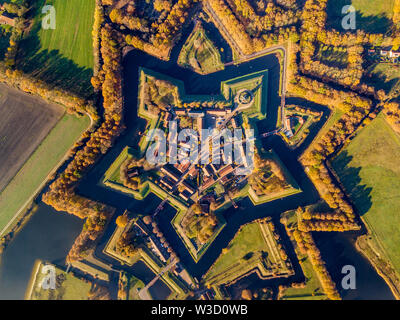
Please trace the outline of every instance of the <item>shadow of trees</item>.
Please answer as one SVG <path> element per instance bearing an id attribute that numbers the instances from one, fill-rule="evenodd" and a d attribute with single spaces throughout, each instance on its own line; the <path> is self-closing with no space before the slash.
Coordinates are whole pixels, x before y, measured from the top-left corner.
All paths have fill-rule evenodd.
<path id="1" fill-rule="evenodd" d="M 4 60 L 7 50 L 9 43 L 9 35 L 1 34 L 1 30 L 0 33 L 0 59 L 1 61 Z"/>
<path id="2" fill-rule="evenodd" d="M 368 212 L 372 205 L 371 195 L 372 188 L 361 184 L 361 179 L 360 175 L 361 167 L 356 168 L 349 165 L 353 157 L 349 155 L 347 151 L 344 151 L 336 157 L 332 163 L 333 167 L 340 178 L 341 182 L 344 186 L 351 199 L 355 205 L 357 211 L 361 216 Z"/>
<path id="3" fill-rule="evenodd" d="M 366 83 L 375 87 L 379 89 L 383 89 L 386 93 L 389 93 L 391 89 L 395 86 L 400 79 L 400 77 L 398 77 L 388 80 L 388 75 L 384 72 L 380 71 L 376 71 L 374 72 L 375 67 L 379 65 L 379 63 L 374 63 L 370 65 L 365 67 L 366 72 L 364 74 L 361 80 L 364 83 Z M 396 68 L 398 71 L 400 76 L 400 68 L 397 66 L 392 65 L 391 68 Z"/>
<path id="4" fill-rule="evenodd" d="M 356 28 L 361 29 L 369 33 L 381 33 L 385 34 L 391 29 L 392 25 L 392 21 L 385 15 L 381 14 L 366 16 L 356 8 Z M 351 5 L 353 1 L 349 0 L 328 0 L 327 7 L 327 11 L 328 15 L 327 20 L 327 27 L 339 30 L 342 30 L 342 27 L 341 23 L 344 16 L 345 16 L 342 12 L 342 8 L 347 5 Z"/>
<path id="5" fill-rule="evenodd" d="M 36 24 L 30 31 L 29 36 L 23 39 L 19 46 L 24 50 L 19 50 L 17 58 L 17 68 L 28 74 L 49 84 L 50 87 L 58 87 L 86 98 L 90 97 L 93 93 L 93 89 L 90 80 L 94 71 L 90 68 L 79 67 L 71 60 L 65 57 L 57 50 L 42 50 L 41 42 L 38 35 L 41 27 L 40 24 Z"/>

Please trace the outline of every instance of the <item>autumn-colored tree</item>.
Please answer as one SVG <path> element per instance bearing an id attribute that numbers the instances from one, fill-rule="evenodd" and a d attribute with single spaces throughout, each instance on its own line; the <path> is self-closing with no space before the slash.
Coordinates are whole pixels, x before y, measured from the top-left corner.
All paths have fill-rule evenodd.
<path id="1" fill-rule="evenodd" d="M 247 289 L 243 289 L 241 295 L 242 299 L 247 300 L 252 300 L 252 294 L 251 290 Z"/>
<path id="2" fill-rule="evenodd" d="M 121 228 L 125 228 L 128 223 L 128 218 L 126 214 L 125 214 L 118 216 L 116 220 L 116 222 L 117 226 Z"/>

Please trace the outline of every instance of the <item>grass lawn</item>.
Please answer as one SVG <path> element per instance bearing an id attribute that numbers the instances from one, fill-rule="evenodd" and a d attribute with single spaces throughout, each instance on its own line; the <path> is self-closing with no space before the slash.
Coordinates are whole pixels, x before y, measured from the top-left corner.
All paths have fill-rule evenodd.
<path id="1" fill-rule="evenodd" d="M 355 139 L 334 159 L 332 164 L 353 201 L 358 211 L 371 231 L 374 238 L 381 246 L 397 271 L 400 271 L 400 257 L 398 250 L 400 243 L 400 138 L 385 121 L 383 115 L 380 115 L 357 135 Z"/>
<path id="2" fill-rule="evenodd" d="M 94 11 L 95 1 L 87 0 L 38 0 L 36 6 L 36 16 L 34 25 L 28 35 L 21 43 L 21 57 L 18 62 L 19 65 L 24 71 L 52 84 L 57 85 L 65 89 L 84 96 L 89 96 L 92 92 L 90 81 L 92 74 L 93 63 L 92 28 L 94 21 Z M 45 5 L 54 5 L 56 12 L 56 29 L 43 30 L 41 26 L 42 17 L 41 8 Z"/>
<path id="3" fill-rule="evenodd" d="M 267 247 L 261 231 L 260 227 L 258 223 L 252 223 L 245 225 L 242 229 L 235 237 L 228 247 L 228 251 L 217 259 L 216 263 L 212 266 L 211 271 L 207 274 L 207 278 L 210 278 L 221 273 L 230 268 L 234 263 L 243 258 L 250 253 L 262 251 L 267 251 Z"/>
<path id="4" fill-rule="evenodd" d="M 73 61 L 80 67 L 93 68 L 92 32 L 91 34 L 94 21 L 93 17 L 94 13 L 95 1 L 87 0 L 47 0 L 45 4 L 54 6 L 56 10 L 56 30 L 47 30 L 41 29 L 39 32 L 39 37 L 41 41 L 42 50 L 58 50 L 61 55 Z"/>
<path id="5" fill-rule="evenodd" d="M 318 300 L 325 299 L 326 297 L 322 290 L 320 282 L 307 256 L 302 256 L 299 261 L 305 277 L 306 279 L 306 284 L 304 288 L 289 288 L 284 291 L 283 300 Z"/>
<path id="6" fill-rule="evenodd" d="M 43 264 L 41 262 L 39 266 L 35 265 L 35 270 L 38 266 L 37 272 L 32 275 L 36 279 L 32 284 L 33 287 L 31 296 L 26 298 L 33 300 L 87 300 L 89 291 L 91 287 L 91 283 L 87 282 L 78 278 L 71 272 L 67 273 L 60 269 L 55 266 L 56 276 L 56 289 L 43 289 L 41 285 L 46 275 L 42 273 Z"/>
<path id="7" fill-rule="evenodd" d="M 221 254 L 204 277 L 206 285 L 217 285 L 234 283 L 238 279 L 256 271 L 259 278 L 264 280 L 279 277 L 287 277 L 294 274 L 291 264 L 283 254 L 281 250 L 285 250 L 281 247 L 272 223 L 265 219 L 260 221 L 256 221 L 245 225 L 238 232 L 228 246 Z"/>
<path id="8" fill-rule="evenodd" d="M 387 92 L 389 92 L 393 89 L 397 88 L 395 95 L 394 93 L 394 98 L 400 94 L 398 87 L 399 86 L 400 74 L 400 65 L 396 65 L 387 63 L 374 63 L 366 69 L 365 74 L 366 72 L 365 82 L 372 85 L 378 89 L 383 89 Z"/>
<path id="9" fill-rule="evenodd" d="M 141 289 L 145 287 L 144 282 L 139 279 L 131 275 L 129 278 L 129 285 L 128 300 L 140 300 L 138 293 L 140 290 Z"/>
<path id="10" fill-rule="evenodd" d="M 3 229 L 18 211 L 27 205 L 27 202 L 32 195 L 36 193 L 48 175 L 59 163 L 67 152 L 79 138 L 89 125 L 90 121 L 88 117 L 77 118 L 76 116 L 65 114 L 49 134 L 42 142 L 18 173 L 3 191 L 0 195 L 0 234 Z"/>
<path id="11" fill-rule="evenodd" d="M 193 31 L 184 45 L 181 51 L 178 59 L 178 63 L 183 66 L 191 68 L 198 72 L 202 74 L 208 74 L 220 70 L 224 69 L 224 65 L 221 59 L 221 56 L 217 47 L 213 43 L 207 36 L 206 32 L 202 26 L 198 24 Z"/>
<path id="12" fill-rule="evenodd" d="M 327 22 L 329 26 L 341 31 L 344 31 L 341 26 L 342 17 L 346 16 L 341 13 L 343 6 L 348 5 L 353 5 L 356 10 L 356 25 L 357 29 L 360 28 L 367 32 L 374 33 L 386 33 L 391 26 L 392 22 L 394 0 L 380 0 L 382 1 L 374 0 L 328 0 L 328 4 L 327 8 L 328 16 Z"/>
<path id="13" fill-rule="evenodd" d="M 244 89 L 252 91 L 254 103 L 248 108 L 242 109 L 242 114 L 246 115 L 252 123 L 254 123 L 259 120 L 263 120 L 267 117 L 268 86 L 269 74 L 267 69 L 261 71 L 249 74 L 221 82 L 221 91 L 227 101 L 228 100 L 233 99 L 239 91 Z M 255 128 L 254 124 L 252 128 Z"/>
<path id="14" fill-rule="evenodd" d="M 348 57 L 347 48 L 345 47 L 337 47 L 320 44 L 317 50 L 316 55 L 317 59 L 326 65 L 331 67 L 342 68 L 346 68 L 348 65 Z"/>

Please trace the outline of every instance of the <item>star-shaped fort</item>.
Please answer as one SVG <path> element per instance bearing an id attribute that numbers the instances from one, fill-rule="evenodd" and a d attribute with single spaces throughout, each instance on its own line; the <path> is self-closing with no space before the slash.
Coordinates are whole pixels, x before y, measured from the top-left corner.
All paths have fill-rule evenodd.
<path id="1" fill-rule="evenodd" d="M 25 265 L 28 286 L 24 295 L 27 299 L 81 299 L 83 294 L 91 299 L 149 300 L 222 299 L 270 300 L 275 299 L 375 299 L 370 290 L 363 292 L 353 282 L 351 265 L 357 270 L 357 282 L 367 280 L 383 290 L 379 298 L 400 298 L 400 263 L 397 252 L 400 236 L 398 229 L 400 148 L 399 61 L 400 31 L 398 27 L 400 1 L 349 0 L 346 13 L 335 0 L 95 0 L 53 1 L 44 7 L 22 1 L 6 1 L 0 9 L 0 60 L 0 104 L 11 126 L 0 126 L 0 150 L 4 147 L 4 165 L 0 165 L 0 224 L 5 277 L 0 273 L 0 286 L 11 286 L 14 265 Z M 36 248 L 22 261 L 15 252 L 25 238 Z M 25 128 L 17 125 L 25 104 L 36 104 L 25 115 Z M 54 291 L 46 291 L 52 282 L 46 282 L 50 274 L 56 275 Z M 66 31 L 74 22 L 77 32 Z M 52 28 L 54 15 L 58 16 L 56 28 Z M 47 244 L 38 242 L 44 234 Z"/>

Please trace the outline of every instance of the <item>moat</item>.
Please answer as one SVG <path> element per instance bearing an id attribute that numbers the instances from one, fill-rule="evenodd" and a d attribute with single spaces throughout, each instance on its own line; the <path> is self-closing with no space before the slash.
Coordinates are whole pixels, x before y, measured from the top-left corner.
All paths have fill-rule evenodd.
<path id="1" fill-rule="evenodd" d="M 280 87 L 280 66 L 278 58 L 273 54 L 266 55 L 238 65 L 228 65 L 224 70 L 203 76 L 193 71 L 179 67 L 176 62 L 183 41 L 172 52 L 170 62 L 161 61 L 142 52 L 134 50 L 127 53 L 124 59 L 124 72 L 125 122 L 127 129 L 114 146 L 83 179 L 78 188 L 78 193 L 89 198 L 98 200 L 117 209 L 113 219 L 109 225 L 95 252 L 97 258 L 113 266 L 117 270 L 124 269 L 149 282 L 154 275 L 142 265 L 124 266 L 104 254 L 103 250 L 115 227 L 115 218 L 123 213 L 126 209 L 151 214 L 162 200 L 151 193 L 144 201 L 139 201 L 128 195 L 99 185 L 102 176 L 125 146 L 137 146 L 138 138 L 135 134 L 138 122 L 137 111 L 139 67 L 143 67 L 183 81 L 187 95 L 220 95 L 220 82 L 265 69 L 269 70 L 267 118 L 259 123 L 259 132 L 263 133 L 275 129 L 281 100 L 279 93 Z M 291 150 L 279 136 L 272 136 L 262 140 L 262 144 L 265 149 L 273 149 L 293 176 L 303 192 L 281 199 L 275 200 L 256 206 L 247 198 L 239 202 L 236 209 L 232 207 L 223 213 L 227 224 L 196 264 L 170 223 L 176 211 L 168 204 L 156 219 L 160 229 L 179 256 L 182 263 L 193 277 L 200 279 L 235 235 L 241 225 L 266 216 L 272 217 L 284 242 L 296 274 L 288 279 L 282 279 L 252 282 L 250 286 L 269 286 L 275 288 L 279 285 L 297 281 L 303 281 L 304 277 L 293 248 L 279 220 L 283 212 L 316 203 L 319 199 L 318 193 L 299 162 L 298 157 L 312 140 L 330 115 L 328 108 L 295 98 L 287 98 L 286 103 L 308 106 L 324 113 L 318 125 L 314 126 L 306 140 L 297 149 Z M 15 237 L 3 254 L 0 269 L 0 299 L 23 299 L 35 259 L 42 259 L 60 265 L 64 264 L 65 257 L 74 240 L 81 230 L 83 222 L 75 217 L 64 213 L 58 213 L 41 202 L 38 210 L 21 231 Z M 321 234 L 315 233 L 316 242 L 339 289 L 342 265 L 351 264 L 356 267 L 358 284 L 357 289 L 350 292 L 340 292 L 344 299 L 393 299 L 392 293 L 383 280 L 360 253 L 355 250 L 352 235 L 333 233 Z M 155 285 L 160 294 L 155 298 L 163 299 L 168 295 L 167 288 L 161 282 Z M 251 282 L 250 278 L 241 280 Z"/>

